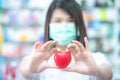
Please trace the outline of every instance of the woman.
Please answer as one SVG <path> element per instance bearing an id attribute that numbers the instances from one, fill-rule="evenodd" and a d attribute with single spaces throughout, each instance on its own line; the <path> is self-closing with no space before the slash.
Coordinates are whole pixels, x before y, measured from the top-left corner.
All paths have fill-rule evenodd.
<path id="1" fill-rule="evenodd" d="M 24 60 L 21 61 L 20 68 L 21 72 L 26 79 L 41 80 L 67 80 L 65 79 L 72 80 L 111 80 L 112 78 L 112 72 L 109 66 L 106 62 L 107 61 L 101 61 L 97 60 L 97 56 L 100 56 L 91 53 L 89 47 L 84 23 L 81 9 L 79 5 L 73 0 L 54 0 L 51 4 L 48 10 L 46 18 L 45 29 L 45 40 L 44 45 L 43 43 L 42 46 L 40 42 L 35 43 L 32 54 L 22 59 Z M 73 56 L 71 64 L 71 65 L 73 65 L 61 70 L 57 67 L 54 62 L 53 57 L 54 53 L 58 50 L 65 51 L 70 51 L 71 55 Z M 105 60 L 104 56 L 103 58 L 102 56 L 101 58 Z"/>

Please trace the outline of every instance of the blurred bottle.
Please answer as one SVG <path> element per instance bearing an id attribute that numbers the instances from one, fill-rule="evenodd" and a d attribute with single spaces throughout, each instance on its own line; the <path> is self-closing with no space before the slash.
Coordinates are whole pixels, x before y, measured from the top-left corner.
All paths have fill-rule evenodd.
<path id="1" fill-rule="evenodd" d="M 17 69 L 17 65 L 18 65 L 16 61 L 14 61 L 10 63 L 10 73 L 12 80 L 15 80 L 16 76 Z"/>
<path id="2" fill-rule="evenodd" d="M 0 23 L 0 44 L 2 44 L 4 40 L 3 35 L 2 29 L 2 25 Z"/>
<path id="3" fill-rule="evenodd" d="M 0 55 L 2 52 L 2 47 L 4 40 L 2 29 L 2 26 L 0 24 Z"/>
<path id="4" fill-rule="evenodd" d="M 4 56 L 0 55 L 0 80 L 3 80 L 4 79 L 4 75 L 5 69 L 6 60 Z"/>

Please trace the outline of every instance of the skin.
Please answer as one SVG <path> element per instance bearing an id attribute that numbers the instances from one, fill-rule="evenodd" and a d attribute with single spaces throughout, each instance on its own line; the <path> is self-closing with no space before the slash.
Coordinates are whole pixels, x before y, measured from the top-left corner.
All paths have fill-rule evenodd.
<path id="1" fill-rule="evenodd" d="M 20 67 L 21 72 L 25 77 L 27 80 L 31 75 L 33 73 L 39 73 L 48 68 L 57 68 L 55 64 L 52 64 L 48 63 L 49 58 L 52 56 L 57 49 L 58 48 L 62 50 L 63 51 L 70 51 L 72 54 L 74 58 L 75 62 L 73 67 L 69 67 L 62 70 L 64 70 L 70 72 L 76 72 L 82 74 L 90 75 L 98 77 L 97 78 L 97 80 L 111 80 L 112 78 L 112 72 L 110 68 L 107 64 L 104 63 L 100 65 L 97 65 L 92 55 L 91 54 L 90 49 L 88 44 L 89 44 L 87 39 L 86 37 L 84 38 L 85 44 L 85 48 L 80 42 L 75 40 L 70 44 L 67 46 L 62 46 L 57 44 L 57 41 L 48 41 L 41 46 L 41 43 L 39 42 L 35 43 L 34 45 L 32 54 L 26 57 L 25 56 L 21 62 Z M 63 10 L 61 9 L 55 9 L 55 10 L 52 15 L 51 22 L 49 23 L 57 23 L 70 22 L 74 22 L 73 18 L 71 18 L 71 16 Z M 55 44 L 56 46 L 56 48 L 52 48 Z"/>

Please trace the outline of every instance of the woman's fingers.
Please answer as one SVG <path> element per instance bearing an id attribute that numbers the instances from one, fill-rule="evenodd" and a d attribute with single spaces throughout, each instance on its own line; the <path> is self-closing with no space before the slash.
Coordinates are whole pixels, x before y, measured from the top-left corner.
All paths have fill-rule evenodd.
<path id="1" fill-rule="evenodd" d="M 57 43 L 57 41 L 52 41 L 54 42 L 50 42 L 52 43 L 48 45 L 46 49 L 46 51 L 48 51 L 52 49 Z"/>
<path id="2" fill-rule="evenodd" d="M 48 46 L 48 45 L 52 43 L 52 41 L 47 41 L 49 42 L 44 43 L 41 48 L 41 51 L 44 52 L 45 52 Z"/>
<path id="3" fill-rule="evenodd" d="M 89 51 L 89 43 L 87 37 L 84 38 L 86 50 Z"/>
<path id="4" fill-rule="evenodd" d="M 35 51 L 39 49 L 39 48 L 42 44 L 42 43 L 38 41 L 38 42 L 35 43 L 33 47 L 33 51 Z"/>
<path id="5" fill-rule="evenodd" d="M 73 43 L 77 45 L 77 47 L 78 45 L 80 50 L 79 54 L 85 56 L 83 57 L 88 57 L 88 54 L 87 54 L 89 50 L 88 42 L 87 38 L 84 38 L 85 43 L 85 47 L 84 48 L 83 44 L 77 41 L 73 41 Z"/>
<path id="6" fill-rule="evenodd" d="M 75 46 L 73 44 L 69 44 L 66 49 L 66 51 L 70 51 L 74 56 L 77 52 L 75 49 Z"/>
<path id="7" fill-rule="evenodd" d="M 45 43 L 41 46 L 41 51 L 44 52 L 48 51 L 50 48 L 50 46 L 54 46 L 55 43 L 56 45 L 56 41 L 49 41 Z"/>
<path id="8" fill-rule="evenodd" d="M 83 44 L 78 41 L 74 40 L 73 43 L 77 45 L 82 52 L 86 50 L 85 49 L 83 45 Z"/>
<path id="9" fill-rule="evenodd" d="M 57 48 L 53 48 L 48 52 L 47 52 L 44 58 L 44 60 L 48 60 L 57 50 Z"/>
<path id="10" fill-rule="evenodd" d="M 72 53 L 75 61 L 81 60 L 80 59 L 81 55 L 81 51 L 77 45 L 73 43 L 72 44 L 68 46 L 68 50 Z"/>
<path id="11" fill-rule="evenodd" d="M 48 59 L 54 52 L 55 51 L 57 50 L 52 48 L 54 47 L 53 46 L 58 42 L 56 41 L 49 41 L 43 44 L 40 43 L 42 42 L 36 42 L 33 48 L 35 52 L 33 52 L 34 57 L 39 59 L 44 60 L 44 57 Z M 37 54 L 34 55 L 34 53 L 37 53 Z M 37 51 L 38 52 L 36 52 L 36 51 Z"/>

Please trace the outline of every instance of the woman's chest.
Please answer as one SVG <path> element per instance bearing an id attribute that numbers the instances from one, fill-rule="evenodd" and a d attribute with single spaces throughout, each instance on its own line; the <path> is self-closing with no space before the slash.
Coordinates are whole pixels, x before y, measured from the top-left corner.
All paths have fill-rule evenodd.
<path id="1" fill-rule="evenodd" d="M 48 69 L 44 71 L 40 74 L 40 80 L 89 80 L 89 76 L 80 74 L 78 73 L 71 72 L 67 72 L 55 69 Z"/>

